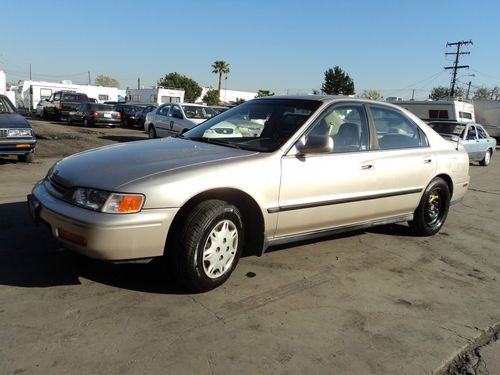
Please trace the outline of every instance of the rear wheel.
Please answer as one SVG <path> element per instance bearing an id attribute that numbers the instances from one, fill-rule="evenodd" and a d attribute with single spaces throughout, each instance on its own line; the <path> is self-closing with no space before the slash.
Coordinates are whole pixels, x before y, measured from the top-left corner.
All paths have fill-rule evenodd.
<path id="1" fill-rule="evenodd" d="M 87 118 L 84 118 L 83 121 L 83 125 L 84 127 L 88 127 L 89 125 Z"/>
<path id="2" fill-rule="evenodd" d="M 150 125 L 148 131 L 148 135 L 150 139 L 156 138 L 157 136 L 156 131 L 153 125 Z"/>
<path id="3" fill-rule="evenodd" d="M 414 233 L 421 236 L 428 236 L 433 235 L 439 231 L 444 224 L 448 213 L 450 201 L 450 191 L 447 183 L 441 178 L 437 177 L 427 186 L 418 206 L 414 213 L 414 219 L 409 224 Z"/>
<path id="4" fill-rule="evenodd" d="M 72 125 L 72 121 L 70 116 L 68 115 L 67 119 L 67 123 L 68 125 Z"/>
<path id="5" fill-rule="evenodd" d="M 48 120 L 49 118 L 49 116 L 46 110 L 44 108 L 42 111 L 42 116 L 41 116 L 43 120 Z"/>
<path id="6" fill-rule="evenodd" d="M 491 156 L 492 152 L 491 149 L 488 149 L 484 157 L 480 162 L 480 165 L 483 166 L 488 166 L 490 164 L 491 160 Z"/>
<path id="7" fill-rule="evenodd" d="M 177 277 L 188 289 L 199 292 L 209 291 L 221 285 L 228 279 L 235 268 L 242 252 L 244 237 L 243 223 L 239 210 L 233 205 L 227 202 L 219 200 L 207 200 L 194 207 L 185 218 L 178 236 L 173 243 L 171 258 Z"/>

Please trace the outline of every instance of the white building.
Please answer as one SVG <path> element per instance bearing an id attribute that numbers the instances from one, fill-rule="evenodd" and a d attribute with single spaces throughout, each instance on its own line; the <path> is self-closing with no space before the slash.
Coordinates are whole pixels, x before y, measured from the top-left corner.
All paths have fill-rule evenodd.
<path id="1" fill-rule="evenodd" d="M 220 102 L 230 103 L 235 102 L 241 99 L 245 100 L 245 101 L 249 100 L 254 99 L 258 92 L 250 92 L 233 90 L 221 89 L 220 94 Z M 196 99 L 196 102 L 202 102 L 202 99 L 209 90 L 214 90 L 210 87 L 205 87 L 202 89 L 202 93 L 200 97 Z"/>

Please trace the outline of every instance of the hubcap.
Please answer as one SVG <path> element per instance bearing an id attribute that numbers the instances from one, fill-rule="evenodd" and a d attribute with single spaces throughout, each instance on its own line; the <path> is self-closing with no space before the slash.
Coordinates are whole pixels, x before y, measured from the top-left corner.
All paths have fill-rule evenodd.
<path id="1" fill-rule="evenodd" d="M 442 206 L 442 201 L 439 190 L 433 190 L 428 196 L 425 213 L 426 219 L 427 224 L 432 225 L 436 224 L 440 220 L 442 212 L 443 204 Z"/>
<path id="2" fill-rule="evenodd" d="M 238 246 L 238 231 L 234 223 L 229 220 L 222 220 L 213 227 L 205 243 L 203 250 L 203 268 L 206 275 L 211 278 L 217 278 L 225 274 L 230 269 L 235 257 Z"/>
<path id="3" fill-rule="evenodd" d="M 485 164 L 488 165 L 490 161 L 490 153 L 488 150 L 485 156 Z"/>

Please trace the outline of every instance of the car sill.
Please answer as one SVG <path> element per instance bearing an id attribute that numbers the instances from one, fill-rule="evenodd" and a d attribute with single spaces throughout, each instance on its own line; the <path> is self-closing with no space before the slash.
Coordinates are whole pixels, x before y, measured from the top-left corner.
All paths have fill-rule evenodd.
<path id="1" fill-rule="evenodd" d="M 358 224 L 333 228 L 312 232 L 297 235 L 275 238 L 271 240 L 266 240 L 264 246 L 262 253 L 266 251 L 268 247 L 286 244 L 288 243 L 304 241 L 326 236 L 340 234 L 346 232 L 360 230 L 380 225 L 384 225 L 413 220 L 413 214 L 406 214 L 372 221 Z"/>

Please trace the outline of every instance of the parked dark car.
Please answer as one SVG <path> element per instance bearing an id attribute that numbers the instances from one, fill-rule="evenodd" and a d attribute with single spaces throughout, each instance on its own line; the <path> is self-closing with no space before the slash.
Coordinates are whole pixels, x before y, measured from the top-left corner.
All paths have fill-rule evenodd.
<path id="1" fill-rule="evenodd" d="M 79 93 L 72 91 L 58 91 L 53 93 L 51 97 L 41 102 L 42 108 L 41 110 L 43 119 L 47 119 L 52 118 L 56 120 L 60 120 L 63 118 L 67 118 L 69 112 L 74 110 L 82 103 L 88 103 L 89 99 L 87 95 L 83 93 Z"/>
<path id="2" fill-rule="evenodd" d="M 67 119 L 68 124 L 76 123 L 80 123 L 84 126 L 95 126 L 104 125 L 113 127 L 121 125 L 122 120 L 122 116 L 120 112 L 114 110 L 112 105 L 89 103 L 82 103 L 75 110 L 70 112 Z"/>
<path id="3" fill-rule="evenodd" d="M 19 161 L 26 162 L 33 162 L 36 145 L 36 140 L 34 132 L 29 122 L 22 116 L 18 112 L 9 99 L 5 95 L 0 95 L 0 155 L 17 155 Z"/>
<path id="4" fill-rule="evenodd" d="M 138 109 L 135 105 L 127 104 L 118 104 L 114 105 L 114 110 L 121 113 L 122 119 L 122 124 L 125 126 L 132 126 L 137 124 L 137 121 L 135 115 Z"/>
<path id="5" fill-rule="evenodd" d="M 229 108 L 230 107 L 220 106 L 210 106 L 210 108 L 212 108 L 216 113 L 217 114 L 223 113 L 224 112 L 228 110 Z"/>
<path id="6" fill-rule="evenodd" d="M 156 109 L 157 105 L 147 105 L 143 106 L 139 106 L 138 110 L 135 115 L 138 126 L 142 129 L 144 125 L 146 114 Z"/>

